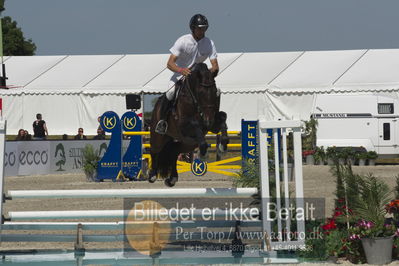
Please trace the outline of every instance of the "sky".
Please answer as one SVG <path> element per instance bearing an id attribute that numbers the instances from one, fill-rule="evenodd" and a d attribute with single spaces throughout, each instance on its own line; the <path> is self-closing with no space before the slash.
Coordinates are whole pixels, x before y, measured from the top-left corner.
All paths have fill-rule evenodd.
<path id="1" fill-rule="evenodd" d="M 399 48 L 399 0 L 393 0 L 229 0 L 96 0 L 6 0 L 4 16 L 11 16 L 23 30 L 26 38 L 30 38 L 37 46 L 36 55 L 129 54 L 169 53 L 169 49 L 178 37 L 189 32 L 189 21 L 192 15 L 201 13 L 207 16 L 210 26 L 206 34 L 215 42 L 218 53 L 237 52 L 256 52 L 334 50 Z"/>

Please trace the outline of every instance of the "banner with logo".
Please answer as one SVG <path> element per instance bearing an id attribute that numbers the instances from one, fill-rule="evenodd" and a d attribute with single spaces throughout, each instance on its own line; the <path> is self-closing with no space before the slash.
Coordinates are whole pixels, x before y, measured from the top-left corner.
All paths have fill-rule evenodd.
<path id="1" fill-rule="evenodd" d="M 6 142 L 5 157 L 5 176 L 30 175 L 40 174 L 82 172 L 83 162 L 83 155 L 82 151 L 87 144 L 92 145 L 94 149 L 98 151 L 101 157 L 103 156 L 108 146 L 109 140 L 93 140 L 87 141 L 81 140 L 79 141 L 10 141 Z M 125 146 L 128 146 L 128 141 L 126 141 Z"/>
<path id="2" fill-rule="evenodd" d="M 94 150 L 98 151 L 101 158 L 107 149 L 109 140 L 95 140 L 89 141 L 77 140 L 75 141 L 51 141 L 50 144 L 51 164 L 50 173 L 77 172 L 81 172 L 83 167 L 83 154 L 82 150 L 84 149 L 85 145 L 89 144 L 93 146 Z"/>
<path id="3" fill-rule="evenodd" d="M 134 180 L 138 175 L 142 167 L 142 135 L 131 135 L 130 138 L 130 142 L 128 147 L 122 158 L 123 173 L 125 177 Z M 139 116 L 134 112 L 129 111 L 124 114 L 121 118 L 122 127 L 123 131 L 137 132 L 142 130 L 142 122 Z"/>
<path id="4" fill-rule="evenodd" d="M 242 129 L 241 127 L 242 155 L 243 158 L 242 163 L 244 168 L 245 164 L 245 162 L 251 163 L 255 163 L 258 159 L 259 146 L 258 143 L 259 139 L 258 132 L 258 121 L 252 121 L 242 120 L 241 123 Z"/>
<path id="5" fill-rule="evenodd" d="M 251 121 L 241 119 L 241 129 L 242 153 L 243 161 L 242 159 L 243 168 L 246 160 L 249 163 L 254 163 L 258 160 L 259 152 L 259 141 L 266 141 L 264 140 L 259 140 L 258 129 L 258 121 Z M 267 138 L 268 150 L 272 143 L 273 129 L 267 129 Z M 278 142 L 279 152 L 281 149 L 281 141 L 279 137 Z M 280 135 L 280 129 L 278 129 L 278 135 Z M 268 159 L 274 159 L 273 157 Z"/>
<path id="6" fill-rule="evenodd" d="M 115 180 L 122 172 L 122 161 L 121 163 L 122 155 L 122 132 L 121 123 L 118 114 L 112 111 L 107 111 L 101 116 L 100 123 L 101 126 L 104 130 L 106 132 L 112 133 L 110 142 L 109 147 L 102 158 L 98 163 L 97 174 L 96 180 L 102 181 L 104 179 L 111 179 Z"/>
<path id="7" fill-rule="evenodd" d="M 26 175 L 45 174 L 49 174 L 50 164 L 50 143 L 47 141 L 42 142 L 40 141 L 27 141 L 25 142 L 18 142 L 18 148 L 17 148 L 19 164 L 18 171 L 18 175 Z"/>
<path id="8" fill-rule="evenodd" d="M 18 146 L 18 142 L 6 142 L 6 146 L 4 158 L 4 171 L 5 176 L 14 176 L 18 175 L 19 161 Z"/>

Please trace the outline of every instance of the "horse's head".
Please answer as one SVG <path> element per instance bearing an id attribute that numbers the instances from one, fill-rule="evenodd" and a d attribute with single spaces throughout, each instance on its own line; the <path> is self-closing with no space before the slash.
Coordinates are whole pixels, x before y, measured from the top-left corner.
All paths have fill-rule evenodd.
<path id="1" fill-rule="evenodd" d="M 217 111 L 217 91 L 216 84 L 214 78 L 212 74 L 208 69 L 207 65 L 203 63 L 200 63 L 195 65 L 190 76 L 190 86 L 192 89 L 198 102 L 200 112 L 205 126 L 208 128 L 213 125 L 215 114 Z"/>

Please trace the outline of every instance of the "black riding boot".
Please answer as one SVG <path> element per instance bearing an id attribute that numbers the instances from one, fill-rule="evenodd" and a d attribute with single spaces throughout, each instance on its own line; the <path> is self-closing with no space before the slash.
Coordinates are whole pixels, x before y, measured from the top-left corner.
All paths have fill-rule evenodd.
<path id="1" fill-rule="evenodd" d="M 167 120 L 167 116 L 169 112 L 170 107 L 172 102 L 168 100 L 166 96 L 163 96 L 161 99 L 160 114 L 160 119 L 157 124 L 155 128 L 155 132 L 162 135 L 166 134 L 168 126 Z"/>

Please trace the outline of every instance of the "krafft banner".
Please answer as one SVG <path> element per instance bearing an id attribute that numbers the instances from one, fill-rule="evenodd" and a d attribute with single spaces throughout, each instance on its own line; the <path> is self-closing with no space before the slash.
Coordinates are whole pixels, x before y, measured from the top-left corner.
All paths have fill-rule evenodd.
<path id="1" fill-rule="evenodd" d="M 242 136 L 241 134 L 242 146 L 242 154 L 243 158 L 242 162 L 244 168 L 244 162 L 246 161 L 249 163 L 255 163 L 258 159 L 258 150 L 259 148 L 258 143 L 259 139 L 258 132 L 258 121 L 252 121 L 243 120 L 241 121 L 242 129 L 241 127 Z"/>
<path id="2" fill-rule="evenodd" d="M 92 145 L 94 149 L 98 151 L 101 158 L 108 147 L 108 140 L 93 140 L 87 141 L 81 140 L 79 141 L 12 141 L 6 142 L 5 161 L 5 176 L 29 175 L 42 174 L 58 173 L 81 172 L 83 165 L 83 155 L 82 151 L 87 144 Z"/>

